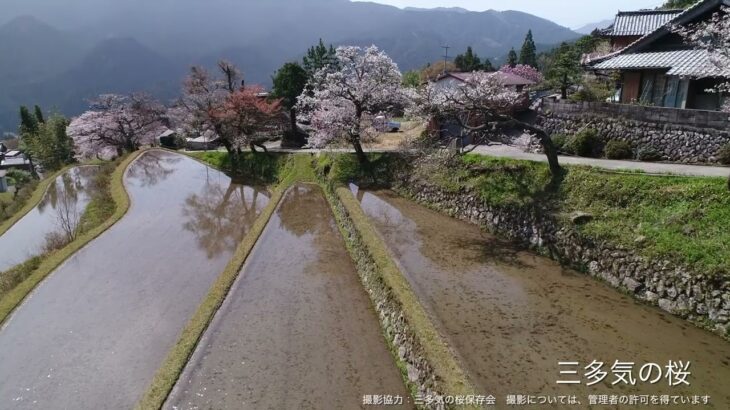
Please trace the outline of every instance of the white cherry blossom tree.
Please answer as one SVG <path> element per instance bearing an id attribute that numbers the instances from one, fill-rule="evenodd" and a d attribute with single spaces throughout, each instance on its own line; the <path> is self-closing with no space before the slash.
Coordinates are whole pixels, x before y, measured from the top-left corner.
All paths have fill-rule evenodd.
<path id="1" fill-rule="evenodd" d="M 67 130 L 68 135 L 72 138 L 77 149 L 77 155 L 84 157 L 107 157 L 137 150 L 143 145 L 152 145 L 157 137 L 164 129 L 163 117 L 166 111 L 164 107 L 146 94 L 133 94 L 128 96 L 113 94 L 108 94 L 100 96 L 92 102 L 89 110 L 73 120 Z"/>
<path id="2" fill-rule="evenodd" d="M 406 92 L 402 86 L 402 76 L 396 64 L 385 53 L 374 46 L 366 48 L 349 46 L 337 48 L 336 55 L 337 64 L 318 71 L 303 94 L 298 98 L 298 109 L 304 118 L 309 120 L 314 130 L 314 134 L 310 136 L 309 143 L 317 147 L 322 147 L 335 142 L 344 141 L 352 145 L 361 164 L 369 164 L 361 144 L 374 135 L 372 120 L 378 115 L 407 104 L 409 100 Z"/>
<path id="3" fill-rule="evenodd" d="M 714 71 L 714 77 L 724 77 L 726 78 L 730 76 L 730 7 L 723 7 L 721 11 L 714 14 L 707 20 L 685 26 L 678 26 L 674 27 L 674 31 L 681 35 L 686 42 L 707 51 L 709 54 L 710 71 Z M 730 82 L 725 81 L 717 85 L 712 91 L 725 94 L 730 93 Z M 726 98 L 725 103 L 722 108 L 723 111 L 730 112 L 730 98 Z"/>
<path id="4" fill-rule="evenodd" d="M 461 84 L 454 86 L 446 86 L 436 83 L 430 83 L 419 90 L 414 98 L 415 102 L 413 114 L 428 120 L 455 121 L 474 138 L 472 143 L 476 146 L 495 139 L 507 129 L 520 129 L 537 137 L 545 151 L 552 176 L 555 180 L 562 174 L 558 159 L 557 151 L 548 134 L 541 128 L 514 118 L 515 109 L 524 105 L 524 95 L 504 86 L 499 77 L 491 73 L 477 72 Z"/>

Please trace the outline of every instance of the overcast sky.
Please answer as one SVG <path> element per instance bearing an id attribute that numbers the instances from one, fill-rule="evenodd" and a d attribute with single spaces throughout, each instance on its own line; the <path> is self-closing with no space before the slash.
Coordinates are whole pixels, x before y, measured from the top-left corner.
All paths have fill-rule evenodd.
<path id="1" fill-rule="evenodd" d="M 399 7 L 420 7 L 424 8 L 445 7 L 459 7 L 476 11 L 482 11 L 490 9 L 501 10 L 517 10 L 543 17 L 570 28 L 577 28 L 586 24 L 612 18 L 618 10 L 635 10 L 645 8 L 653 8 L 665 2 L 661 0 L 374 0 L 375 2 L 393 5 Z"/>

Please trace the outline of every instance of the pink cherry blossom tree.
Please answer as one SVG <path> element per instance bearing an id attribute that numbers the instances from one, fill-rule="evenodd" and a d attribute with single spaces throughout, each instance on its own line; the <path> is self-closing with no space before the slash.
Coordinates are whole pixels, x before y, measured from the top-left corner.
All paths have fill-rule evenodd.
<path id="1" fill-rule="evenodd" d="M 541 144 L 547 157 L 550 171 L 555 181 L 563 174 L 559 164 L 557 150 L 546 132 L 538 127 L 516 119 L 513 115 L 516 107 L 520 106 L 524 98 L 522 94 L 505 87 L 500 78 L 489 73 L 476 72 L 463 83 L 453 87 L 430 83 L 418 91 L 415 97 L 413 114 L 428 120 L 447 121 L 454 121 L 473 137 L 474 146 L 496 139 L 508 129 L 520 129 L 537 137 Z"/>
<path id="2" fill-rule="evenodd" d="M 336 49 L 337 64 L 318 71 L 303 94 L 298 99 L 298 108 L 304 118 L 310 121 L 314 131 L 309 140 L 312 145 L 321 147 L 340 141 L 345 141 L 352 145 L 360 162 L 365 166 L 369 163 L 361 144 L 375 135 L 373 121 L 376 116 L 408 103 L 407 93 L 402 86 L 402 76 L 393 60 L 375 46 L 366 48 L 347 46 Z"/>
<path id="3" fill-rule="evenodd" d="M 709 54 L 709 62 L 712 67 L 708 67 L 716 77 L 730 77 L 730 7 L 723 7 L 721 11 L 713 14 L 710 19 L 697 23 L 684 26 L 674 27 L 674 31 L 681 35 L 686 42 L 702 49 L 706 50 Z M 725 94 L 730 93 L 730 82 L 724 82 L 717 85 L 712 91 Z M 726 98 L 725 103 L 722 108 L 723 111 L 730 112 L 730 98 Z"/>
<path id="4" fill-rule="evenodd" d="M 249 146 L 254 152 L 256 145 L 266 150 L 260 139 L 260 132 L 279 127 L 281 101 L 268 101 L 263 95 L 263 88 L 259 86 L 244 86 L 242 82 L 242 74 L 236 66 L 222 59 L 218 64 L 219 75 L 213 75 L 201 67 L 193 67 L 183 85 L 182 97 L 171 111 L 171 116 L 176 127 L 188 135 L 201 136 L 217 136 L 230 155 L 237 156 L 243 148 Z"/>
<path id="5" fill-rule="evenodd" d="M 503 72 L 516 75 L 523 78 L 530 80 L 537 84 L 541 83 L 544 79 L 543 75 L 535 68 L 531 66 L 522 64 L 518 64 L 513 67 L 509 65 L 505 65 L 500 68 L 500 71 Z"/>
<path id="6" fill-rule="evenodd" d="M 73 120 L 67 130 L 68 135 L 73 139 L 77 154 L 82 157 L 107 157 L 137 150 L 143 145 L 152 145 L 157 137 L 164 129 L 163 119 L 166 108 L 145 94 L 120 95 L 114 94 L 108 94 L 100 96 L 92 102 L 89 110 Z"/>

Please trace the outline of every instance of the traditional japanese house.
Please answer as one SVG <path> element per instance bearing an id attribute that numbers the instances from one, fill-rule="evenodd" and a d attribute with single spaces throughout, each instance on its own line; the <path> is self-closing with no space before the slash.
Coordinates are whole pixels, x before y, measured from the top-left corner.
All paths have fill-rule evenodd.
<path id="1" fill-rule="evenodd" d="M 651 12 L 647 11 L 619 13 L 613 26 L 604 31 L 618 50 L 607 55 L 583 61 L 587 68 L 599 73 L 618 72 L 620 79 L 618 86 L 619 102 L 666 107 L 708 110 L 717 110 L 722 107 L 724 96 L 712 91 L 715 86 L 730 80 L 730 61 L 726 64 L 720 63 L 706 50 L 688 45 L 676 31 L 678 27 L 686 26 L 709 19 L 716 13 L 723 13 L 725 7 L 730 6 L 730 0 L 705 0 L 684 11 Z"/>

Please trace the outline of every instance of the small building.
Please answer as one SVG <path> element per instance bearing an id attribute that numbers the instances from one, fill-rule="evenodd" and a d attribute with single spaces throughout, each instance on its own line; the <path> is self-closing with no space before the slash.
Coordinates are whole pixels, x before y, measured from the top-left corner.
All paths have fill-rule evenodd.
<path id="1" fill-rule="evenodd" d="M 598 73 L 619 72 L 618 102 L 628 104 L 636 103 L 646 105 L 686 109 L 718 110 L 723 106 L 724 96 L 719 93 L 708 91 L 730 79 L 730 62 L 718 65 L 709 52 L 686 43 L 674 28 L 705 21 L 730 4 L 730 0 L 705 0 L 682 12 L 670 11 L 664 13 L 640 11 L 635 14 L 620 13 L 610 32 L 612 43 L 621 48 L 607 55 L 584 60 L 584 66 Z"/>
<path id="2" fill-rule="evenodd" d="M 440 138 L 444 141 L 448 141 L 458 147 L 463 147 L 474 143 L 473 136 L 468 132 L 457 122 L 453 120 L 445 120 L 432 119 L 428 126 L 429 130 L 438 130 Z M 498 78 L 505 87 L 517 92 L 523 94 L 522 102 L 515 108 L 515 112 L 521 112 L 527 110 L 530 104 L 530 100 L 527 88 L 535 84 L 535 82 L 524 78 L 514 74 L 498 71 L 489 74 Z M 475 74 L 471 72 L 453 72 L 446 73 L 437 78 L 435 84 L 440 87 L 456 87 L 466 82 Z"/>
<path id="3" fill-rule="evenodd" d="M 534 82 L 514 74 L 498 71 L 489 74 L 500 79 L 504 86 L 518 92 L 523 92 L 528 87 L 536 84 Z M 455 86 L 468 80 L 475 74 L 471 72 L 449 72 L 438 77 L 435 83 L 442 86 L 447 87 Z"/>
<path id="4" fill-rule="evenodd" d="M 177 134 L 175 131 L 168 129 L 157 137 L 157 141 L 159 145 L 163 147 L 172 149 L 177 148 Z"/>
<path id="5" fill-rule="evenodd" d="M 20 151 L 14 150 L 5 153 L 0 161 L 0 170 L 4 170 L 14 168 L 28 171 L 32 171 L 32 164 L 25 154 Z"/>

